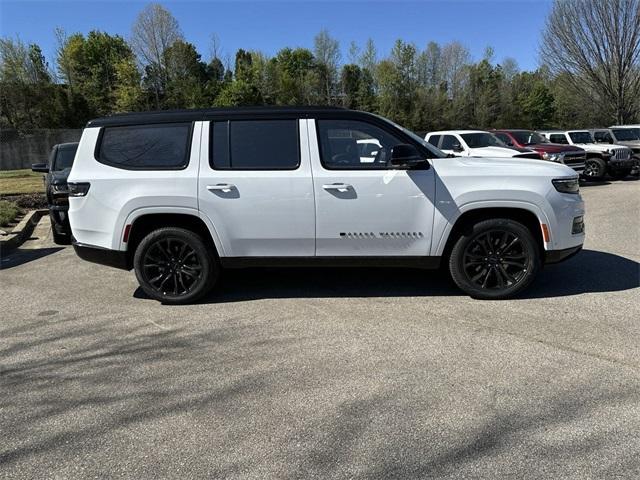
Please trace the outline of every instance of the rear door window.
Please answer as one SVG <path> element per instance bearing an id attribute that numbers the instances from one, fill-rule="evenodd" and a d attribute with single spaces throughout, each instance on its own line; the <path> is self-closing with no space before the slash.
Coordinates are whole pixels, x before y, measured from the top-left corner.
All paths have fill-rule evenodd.
<path id="1" fill-rule="evenodd" d="M 441 135 L 432 135 L 431 137 L 430 135 L 428 142 L 432 145 L 436 147 L 438 147 L 438 144 L 441 138 Z"/>
<path id="2" fill-rule="evenodd" d="M 231 169 L 236 170 L 288 170 L 297 169 L 300 164 L 298 119 L 279 119 L 277 120 L 250 120 L 216 121 L 212 122 L 211 135 L 210 163 L 212 168 L 219 170 Z"/>
<path id="3" fill-rule="evenodd" d="M 101 163 L 120 168 L 129 169 L 182 169 L 188 164 L 191 136 L 191 123 L 169 123 L 165 124 L 156 124 L 104 127 L 102 131 L 95 158 Z"/>

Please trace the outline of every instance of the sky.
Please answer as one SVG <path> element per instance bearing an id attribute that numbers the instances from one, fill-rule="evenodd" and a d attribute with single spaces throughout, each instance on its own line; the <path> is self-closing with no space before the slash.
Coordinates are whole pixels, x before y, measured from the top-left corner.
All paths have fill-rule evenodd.
<path id="1" fill-rule="evenodd" d="M 194 44 L 205 61 L 211 57 L 211 36 L 217 35 L 223 58 L 234 58 L 237 49 L 256 50 L 272 55 L 285 46 L 312 48 L 314 36 L 323 28 L 340 41 L 343 63 L 348 62 L 349 45 L 352 40 L 363 46 L 368 38 L 374 39 L 380 58 L 387 55 L 396 39 L 412 42 L 421 50 L 431 41 L 445 43 L 456 40 L 465 45 L 476 60 L 481 58 L 486 47 L 493 46 L 497 63 L 507 57 L 515 58 L 522 70 L 535 69 L 538 63 L 540 35 L 552 0 L 515 0 L 381 1 L 267 1 L 203 1 L 174 0 L 159 2 L 177 18 L 186 40 Z M 69 34 L 79 32 L 85 34 L 94 28 L 127 38 L 138 14 L 148 2 L 133 0 L 35 1 L 0 0 L 0 36 L 18 37 L 26 43 L 37 43 L 42 49 L 49 64 L 53 66 L 56 46 L 54 28 L 61 27 Z"/>

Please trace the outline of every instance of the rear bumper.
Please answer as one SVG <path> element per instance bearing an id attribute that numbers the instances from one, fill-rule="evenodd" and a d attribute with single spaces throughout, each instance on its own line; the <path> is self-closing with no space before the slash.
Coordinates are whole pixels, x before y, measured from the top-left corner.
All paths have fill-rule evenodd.
<path id="1" fill-rule="evenodd" d="M 131 270 L 132 266 L 128 255 L 126 251 L 121 251 L 108 249 L 92 245 L 89 245 L 77 242 L 73 242 L 73 247 L 76 253 L 80 258 L 89 262 L 125 270 Z"/>
<path id="2" fill-rule="evenodd" d="M 561 262 L 566 260 L 576 255 L 582 250 L 583 246 L 581 245 L 578 246 L 560 250 L 551 250 L 545 252 L 545 264 L 553 264 Z"/>

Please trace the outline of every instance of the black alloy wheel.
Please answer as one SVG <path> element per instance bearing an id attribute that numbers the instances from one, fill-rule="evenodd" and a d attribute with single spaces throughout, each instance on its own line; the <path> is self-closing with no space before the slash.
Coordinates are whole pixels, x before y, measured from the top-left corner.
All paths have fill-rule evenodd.
<path id="1" fill-rule="evenodd" d="M 519 236 L 513 232 L 500 230 L 492 230 L 482 233 L 473 238 L 468 244 L 464 251 L 463 262 L 464 271 L 470 282 L 484 289 L 502 289 L 514 286 L 524 278 L 531 262 L 528 254 Z"/>
<path id="2" fill-rule="evenodd" d="M 149 296 L 164 303 L 171 304 L 179 304 L 190 303 L 208 292 L 213 286 L 219 274 L 219 267 L 213 249 L 195 232 L 181 228 L 173 227 L 165 227 L 152 232 L 143 238 L 135 251 L 134 262 L 135 273 L 141 287 Z"/>
<path id="3" fill-rule="evenodd" d="M 180 239 L 167 237 L 156 241 L 146 250 L 143 262 L 143 274 L 151 286 L 159 293 L 163 295 L 171 294 L 175 296 L 188 294 L 201 279 L 203 268 L 194 249 L 186 242 Z"/>
<path id="4" fill-rule="evenodd" d="M 452 278 L 458 287 L 474 298 L 485 299 L 503 299 L 512 297 L 522 291 L 533 281 L 541 266 L 541 248 L 530 229 L 516 220 L 504 218 L 496 218 L 479 221 L 475 224 L 466 226 L 453 245 L 449 259 L 449 270 Z"/>

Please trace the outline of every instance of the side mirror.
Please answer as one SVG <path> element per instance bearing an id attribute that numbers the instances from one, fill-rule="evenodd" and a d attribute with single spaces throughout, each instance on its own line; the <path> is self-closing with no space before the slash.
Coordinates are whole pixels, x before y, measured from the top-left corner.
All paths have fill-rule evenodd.
<path id="1" fill-rule="evenodd" d="M 47 163 L 40 163 L 36 164 L 32 164 L 31 169 L 33 172 L 40 173 L 49 173 L 49 168 Z"/>
<path id="2" fill-rule="evenodd" d="M 426 159 L 420 154 L 415 146 L 408 144 L 401 144 L 394 146 L 391 150 L 391 155 L 390 162 L 391 166 L 401 168 L 409 168 L 426 163 Z"/>
<path id="3" fill-rule="evenodd" d="M 452 146 L 452 150 L 455 152 L 463 152 L 464 150 L 460 144 L 457 143 Z"/>

